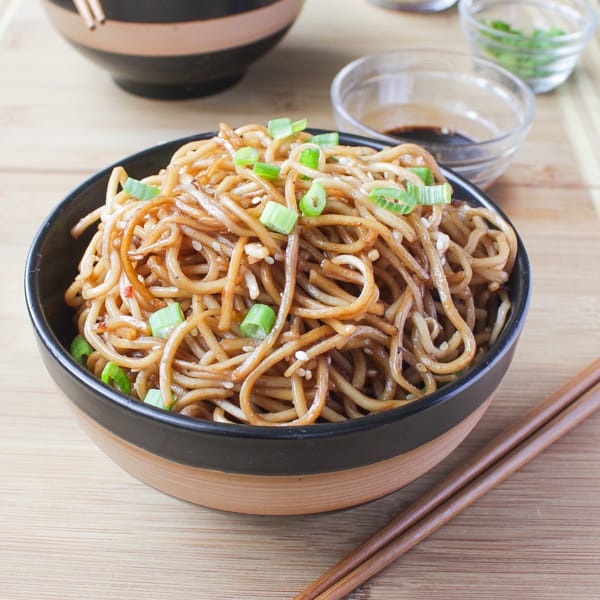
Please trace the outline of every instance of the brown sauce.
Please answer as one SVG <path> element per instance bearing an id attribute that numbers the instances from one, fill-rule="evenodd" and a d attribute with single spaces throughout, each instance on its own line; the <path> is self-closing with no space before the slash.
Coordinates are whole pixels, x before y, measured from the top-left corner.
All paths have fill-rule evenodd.
<path id="1" fill-rule="evenodd" d="M 475 142 L 473 139 L 459 132 L 447 128 L 431 126 L 404 126 L 384 131 L 388 135 L 396 137 L 406 140 L 409 140 L 419 144 L 438 143 L 449 145 L 458 145 Z"/>

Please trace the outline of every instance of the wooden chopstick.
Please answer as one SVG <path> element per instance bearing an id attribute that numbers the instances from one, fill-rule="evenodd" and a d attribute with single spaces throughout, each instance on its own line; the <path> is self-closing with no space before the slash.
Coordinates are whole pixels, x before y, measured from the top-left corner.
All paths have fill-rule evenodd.
<path id="1" fill-rule="evenodd" d="M 95 27 L 95 21 L 90 9 L 88 5 L 86 0 L 74 0 L 74 3 L 78 12 L 88 28 L 93 30 Z"/>
<path id="2" fill-rule="evenodd" d="M 87 0 L 95 20 L 98 24 L 102 24 L 106 21 L 106 17 L 102 7 L 99 0 Z"/>
<path id="3" fill-rule="evenodd" d="M 600 407 L 600 358 L 593 362 L 570 381 L 498 436 L 428 493 L 395 518 L 386 526 L 344 559 L 311 584 L 297 596 L 295 600 L 332 600 L 343 597 L 392 562 L 532 459 Z"/>
<path id="4" fill-rule="evenodd" d="M 91 30 L 95 29 L 97 25 L 102 24 L 106 21 L 106 17 L 99 0 L 73 0 L 77 10 L 87 27 Z"/>

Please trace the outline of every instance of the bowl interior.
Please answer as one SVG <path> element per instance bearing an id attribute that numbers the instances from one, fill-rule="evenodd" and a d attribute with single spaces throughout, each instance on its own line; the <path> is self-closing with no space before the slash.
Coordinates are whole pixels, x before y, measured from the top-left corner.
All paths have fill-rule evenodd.
<path id="1" fill-rule="evenodd" d="M 384 72 L 375 74 L 360 81 L 344 95 L 347 110 L 370 129 L 401 139 L 414 139 L 418 132 L 405 130 L 412 127 L 428 127 L 447 130 L 461 134 L 466 140 L 449 141 L 455 156 L 460 156 L 463 150 L 460 146 L 468 145 L 469 141 L 480 142 L 506 135 L 518 127 L 523 117 L 518 105 L 503 88 L 497 85 L 490 85 L 484 74 L 472 73 L 454 73 L 445 65 L 437 66 L 431 65 L 432 69 L 421 69 L 416 65 L 409 65 L 394 72 Z M 445 90 L 438 99 L 432 99 L 431 94 L 432 89 Z"/>

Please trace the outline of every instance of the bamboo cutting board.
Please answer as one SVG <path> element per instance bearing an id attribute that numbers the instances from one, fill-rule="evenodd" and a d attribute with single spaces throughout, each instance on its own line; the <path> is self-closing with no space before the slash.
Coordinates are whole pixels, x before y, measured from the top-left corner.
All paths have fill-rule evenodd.
<path id="1" fill-rule="evenodd" d="M 290 598 L 494 435 L 559 386 L 600 353 L 600 40 L 596 36 L 576 73 L 558 91 L 539 97 L 537 115 L 530 134 L 511 167 L 488 192 L 514 221 L 530 253 L 534 283 L 531 311 L 512 366 L 482 422 L 445 462 L 408 487 L 375 502 L 336 513 L 291 518 L 255 517 L 217 512 L 178 501 L 139 483 L 117 467 L 85 437 L 40 362 L 26 314 L 22 293 L 23 265 L 31 238 L 52 207 L 87 176 L 119 158 L 157 142 L 215 128 L 222 119 L 234 125 L 285 115 L 306 115 L 314 127 L 335 128 L 329 100 L 329 83 L 339 68 L 359 55 L 395 47 L 427 46 L 466 50 L 455 9 L 435 15 L 392 13 L 359 0 L 307 0 L 301 16 L 281 45 L 256 64 L 239 85 L 213 98 L 167 103 L 132 97 L 115 87 L 107 76 L 77 54 L 52 30 L 34 0 L 0 0 L 0 232 L 3 281 L 0 291 L 2 334 L 0 377 L 4 394 L 0 409 L 0 597 L 8 600 L 275 599 Z M 397 600 L 533 599 L 596 600 L 600 592 L 600 417 L 597 415 L 352 595 L 353 600 Z"/>

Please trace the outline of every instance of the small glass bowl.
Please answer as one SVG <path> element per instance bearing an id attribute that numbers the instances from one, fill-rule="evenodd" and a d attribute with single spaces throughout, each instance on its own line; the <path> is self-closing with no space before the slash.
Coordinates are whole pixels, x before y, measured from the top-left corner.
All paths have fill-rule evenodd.
<path id="1" fill-rule="evenodd" d="M 527 82 L 535 93 L 545 93 L 557 87 L 567 79 L 576 65 L 583 51 L 592 38 L 599 21 L 595 10 L 586 0 L 527 0 L 509 1 L 487 0 L 460 0 L 459 9 L 461 24 L 473 53 L 479 56 L 494 60 Z M 495 22 L 510 25 L 512 31 L 504 31 L 491 25 Z"/>
<path id="2" fill-rule="evenodd" d="M 437 12 L 445 10 L 453 6 L 458 0 L 367 0 L 372 4 L 388 9 L 411 12 Z"/>
<path id="3" fill-rule="evenodd" d="M 373 137 L 392 145 L 404 142 L 415 142 L 429 150 L 439 162 L 483 189 L 487 188 L 507 167 L 526 136 L 535 113 L 535 96 L 524 82 L 493 62 L 462 53 L 438 50 L 411 49 L 387 52 L 362 57 L 347 65 L 335 76 L 331 88 L 331 96 L 338 128 L 342 131 Z"/>

